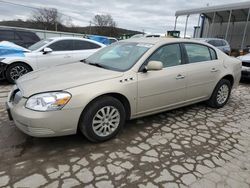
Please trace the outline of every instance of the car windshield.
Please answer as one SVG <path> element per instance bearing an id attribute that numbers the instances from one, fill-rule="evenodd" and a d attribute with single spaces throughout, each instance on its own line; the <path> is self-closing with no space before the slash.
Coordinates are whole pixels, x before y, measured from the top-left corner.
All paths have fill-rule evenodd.
<path id="1" fill-rule="evenodd" d="M 131 68 L 139 59 L 144 53 L 148 51 L 148 49 L 152 47 L 154 45 L 146 43 L 126 42 L 119 42 L 104 48 L 86 59 L 86 62 L 93 65 L 97 65 L 104 68 L 117 71 L 125 71 Z"/>
<path id="2" fill-rule="evenodd" d="M 52 39 L 45 39 L 43 40 L 42 40 L 32 45 L 28 48 L 29 50 L 34 51 L 42 47 L 52 41 Z"/>

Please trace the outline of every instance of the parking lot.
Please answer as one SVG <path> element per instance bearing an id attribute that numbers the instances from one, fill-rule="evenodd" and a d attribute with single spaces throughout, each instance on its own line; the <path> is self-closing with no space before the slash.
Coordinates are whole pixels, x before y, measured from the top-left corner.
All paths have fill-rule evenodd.
<path id="1" fill-rule="evenodd" d="M 75 187 L 84 185 L 88 187 L 166 187 L 170 188 L 181 187 L 238 187 L 242 188 L 250 186 L 250 83 L 242 83 L 238 89 L 233 91 L 230 101 L 225 107 L 218 110 L 206 107 L 203 103 L 127 122 L 123 130 L 116 138 L 106 142 L 95 144 L 86 140 L 81 134 L 54 138 L 33 138 L 25 135 L 16 128 L 13 122 L 9 121 L 5 109 L 5 102 L 10 86 L 1 82 L 0 90 L 0 188 L 8 185 L 15 187 Z"/>

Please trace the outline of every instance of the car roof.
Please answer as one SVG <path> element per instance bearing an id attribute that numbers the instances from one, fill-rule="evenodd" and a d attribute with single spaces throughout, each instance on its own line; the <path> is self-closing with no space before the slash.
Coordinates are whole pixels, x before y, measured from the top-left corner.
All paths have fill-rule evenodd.
<path id="1" fill-rule="evenodd" d="M 99 42 L 92 40 L 84 38 L 78 37 L 51 37 L 47 39 L 55 40 L 53 41 L 58 40 L 68 40 L 66 39 L 73 40 L 80 40 L 87 41 L 98 44 L 98 45 L 105 46 L 105 45 Z"/>
<path id="2" fill-rule="evenodd" d="M 191 42 L 204 44 L 201 40 L 201 42 L 197 40 L 187 39 L 179 38 L 157 37 L 151 37 L 149 38 L 134 38 L 123 40 L 124 41 L 129 42 L 146 43 L 152 44 L 165 43 L 184 42 Z"/>
<path id="3" fill-rule="evenodd" d="M 26 32 L 35 33 L 32 31 L 24 29 L 12 28 L 0 28 L 0 31 L 13 31 Z"/>
<path id="4" fill-rule="evenodd" d="M 51 38 L 47 38 L 50 39 L 56 40 L 63 39 L 86 39 L 82 37 L 49 37 Z"/>
<path id="5" fill-rule="evenodd" d="M 204 41 L 211 40 L 224 40 L 226 39 L 216 38 L 195 38 L 195 40 L 200 40 Z"/>

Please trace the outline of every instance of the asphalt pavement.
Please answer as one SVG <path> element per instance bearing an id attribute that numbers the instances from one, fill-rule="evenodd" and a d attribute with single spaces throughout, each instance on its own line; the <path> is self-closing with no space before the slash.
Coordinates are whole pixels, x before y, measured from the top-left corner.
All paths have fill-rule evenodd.
<path id="1" fill-rule="evenodd" d="M 139 119 L 128 121 L 122 132 L 118 134 L 116 138 L 103 143 L 91 143 L 80 134 L 53 138 L 35 138 L 25 135 L 16 128 L 13 122 L 9 121 L 4 106 L 7 94 L 11 86 L 5 83 L 0 83 L 0 187 L 90 187 L 100 187 L 104 188 L 115 187 L 166 187 L 170 188 L 181 187 L 221 187 L 244 188 L 250 187 L 250 83 L 241 84 L 238 89 L 233 91 L 230 101 L 223 109 L 212 109 L 202 103 Z"/>

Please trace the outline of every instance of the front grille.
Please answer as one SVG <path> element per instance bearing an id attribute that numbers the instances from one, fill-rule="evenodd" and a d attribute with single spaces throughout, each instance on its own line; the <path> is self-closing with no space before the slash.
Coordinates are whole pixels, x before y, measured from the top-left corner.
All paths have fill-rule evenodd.
<path id="1" fill-rule="evenodd" d="M 246 77 L 250 76 L 250 73 L 246 71 L 242 71 L 241 74 L 243 76 L 248 76 Z"/>
<path id="2" fill-rule="evenodd" d="M 7 65 L 1 62 L 0 63 L 0 80 L 4 79 L 5 78 L 5 74 L 4 73 L 7 66 Z"/>
<path id="3" fill-rule="evenodd" d="M 242 62 L 242 66 L 249 67 L 250 67 L 250 62 Z"/>

